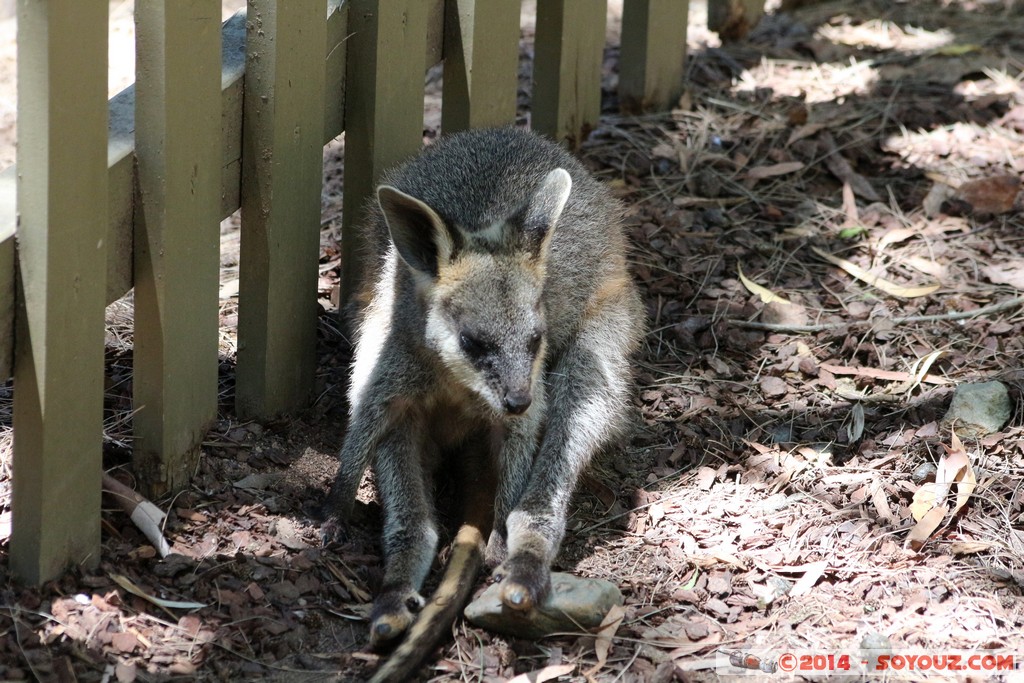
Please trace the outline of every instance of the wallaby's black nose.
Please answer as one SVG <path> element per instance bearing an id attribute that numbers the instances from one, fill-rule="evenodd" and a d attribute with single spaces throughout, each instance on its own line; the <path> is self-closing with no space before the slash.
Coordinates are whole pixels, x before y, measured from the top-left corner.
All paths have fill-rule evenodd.
<path id="1" fill-rule="evenodd" d="M 504 398 L 504 405 L 507 412 L 511 414 L 519 415 L 525 412 L 530 406 L 532 402 L 532 398 L 529 392 L 507 392 Z"/>

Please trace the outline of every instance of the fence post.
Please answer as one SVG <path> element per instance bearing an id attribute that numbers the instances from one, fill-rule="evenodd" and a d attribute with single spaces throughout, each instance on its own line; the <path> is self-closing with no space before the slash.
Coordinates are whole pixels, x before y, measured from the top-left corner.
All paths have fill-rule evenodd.
<path id="1" fill-rule="evenodd" d="M 312 392 L 316 360 L 317 290 L 323 158 L 325 63 L 327 1 L 248 0 L 246 71 L 243 96 L 240 284 L 237 367 L 236 405 L 239 416 L 268 418 L 305 405 Z"/>
<path id="2" fill-rule="evenodd" d="M 194 469 L 202 439 L 217 414 L 219 227 L 221 172 L 221 132 L 220 4 L 218 0 L 152 0 L 136 5 L 136 154 L 138 170 L 134 249 L 135 318 L 133 383 L 135 412 L 134 419 L 133 467 L 151 494 L 158 496 L 186 485 Z"/>
<path id="3" fill-rule="evenodd" d="M 18 4 L 18 145 L 19 271 L 16 336 L 11 570 L 23 580 L 37 584 L 56 575 L 71 561 L 94 566 L 99 560 L 104 328 L 107 216 L 107 3 L 76 0 L 20 0 Z"/>
<path id="4" fill-rule="evenodd" d="M 361 278 L 365 239 L 355 228 L 361 216 L 365 199 L 370 196 L 382 171 L 416 152 L 422 144 L 423 120 L 423 94 L 428 16 L 431 4 L 420 0 L 353 0 L 349 12 L 349 29 L 351 33 L 347 63 L 345 110 L 345 140 L 341 298 L 349 303 Z"/>
<path id="5" fill-rule="evenodd" d="M 6 381 L 13 370 L 13 352 L 15 305 L 15 235 L 17 220 L 16 196 L 17 192 L 16 174 L 9 170 L 0 174 L 0 382 Z"/>
<path id="6" fill-rule="evenodd" d="M 650 110 L 665 110 L 676 104 L 683 90 L 683 83 L 689 3 L 685 0 L 632 0 L 624 3 L 619 73 L 619 90 L 620 106 L 624 112 L 634 114 Z"/>
<path id="7" fill-rule="evenodd" d="M 601 93 L 601 74 L 607 10 L 607 0 L 542 0 L 537 3 L 532 124 L 534 130 L 576 149 L 597 123 L 600 115 Z"/>
<path id="8" fill-rule="evenodd" d="M 445 5 L 444 62 L 442 113 L 442 130 L 447 133 L 470 128 L 502 125 L 514 122 L 516 110 L 520 3 L 506 0 L 450 0 Z"/>

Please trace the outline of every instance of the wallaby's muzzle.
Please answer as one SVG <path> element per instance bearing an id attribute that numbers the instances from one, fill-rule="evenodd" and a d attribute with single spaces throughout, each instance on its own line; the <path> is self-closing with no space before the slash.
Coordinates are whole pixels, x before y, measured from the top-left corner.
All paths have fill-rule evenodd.
<path id="1" fill-rule="evenodd" d="M 506 392 L 502 402 L 507 413 L 514 415 L 520 415 L 526 412 L 532 402 L 532 396 L 528 388 L 526 389 Z"/>

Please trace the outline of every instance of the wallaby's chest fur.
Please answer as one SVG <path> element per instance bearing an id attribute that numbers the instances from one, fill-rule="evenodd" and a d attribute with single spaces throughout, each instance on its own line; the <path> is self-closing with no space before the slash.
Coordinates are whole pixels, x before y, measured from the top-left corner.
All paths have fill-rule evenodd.
<path id="1" fill-rule="evenodd" d="M 444 580 L 440 589 L 465 596 L 480 554 L 472 543 L 490 531 L 485 557 L 503 586 L 502 600 L 509 609 L 526 610 L 543 600 L 550 588 L 550 570 L 564 533 L 567 509 L 579 475 L 595 453 L 614 443 L 625 430 L 631 379 L 629 359 L 644 332 L 641 302 L 627 268 L 621 207 L 576 159 L 549 141 L 523 131 L 502 129 L 466 132 L 443 138 L 413 159 L 386 174 L 365 220 L 373 265 L 364 287 L 349 392 L 351 417 L 338 474 L 327 501 L 327 534 L 345 523 L 365 468 L 372 464 L 384 515 L 385 577 L 372 614 L 371 639 L 376 645 L 393 641 L 408 629 L 424 600 L 418 593 L 433 559 L 438 539 L 431 475 L 443 453 L 451 458 L 443 462 L 464 484 L 467 531 Z M 419 625 L 399 653 L 389 675 L 408 670 L 408 659 L 430 650 L 422 644 L 445 628 L 433 622 Z M 429 619 L 450 618 L 457 594 L 440 595 Z"/>

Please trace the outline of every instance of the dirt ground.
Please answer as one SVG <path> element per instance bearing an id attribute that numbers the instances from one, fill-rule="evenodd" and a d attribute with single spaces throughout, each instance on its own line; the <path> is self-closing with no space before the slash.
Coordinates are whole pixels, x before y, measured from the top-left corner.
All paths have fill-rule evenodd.
<path id="1" fill-rule="evenodd" d="M 855 675 L 862 652 L 1013 653 L 1024 662 L 1024 225 L 1019 194 L 1024 155 L 1024 4 L 976 1 L 854 2 L 836 0 L 769 16 L 745 43 L 723 46 L 704 28 L 702 3 L 692 4 L 687 94 L 670 114 L 620 118 L 615 97 L 618 12 L 613 12 L 605 63 L 605 116 L 580 155 L 625 203 L 634 248 L 633 268 L 647 301 L 650 331 L 637 363 L 637 430 L 629 447 L 596 463 L 577 494 L 557 570 L 614 581 L 625 594 L 624 616 L 610 641 L 581 633 L 521 642 L 458 623 L 421 680 L 503 681 L 532 671 L 530 680 L 707 681 L 729 674 L 727 653 L 740 651 L 773 663 L 786 651 L 810 656 L 802 680 L 825 680 L 824 663 L 849 653 Z M 379 660 L 366 646 L 368 605 L 380 575 L 379 508 L 364 489 L 358 525 L 345 545 L 320 547 L 317 515 L 344 432 L 347 343 L 330 301 L 338 279 L 342 140 L 326 150 L 321 279 L 321 361 L 314 405 L 298 417 L 271 423 L 239 423 L 232 410 L 238 217 L 223 223 L 222 410 L 190 489 L 158 504 L 170 514 L 166 532 L 174 554 L 163 561 L 122 512 L 105 509 L 102 563 L 97 570 L 77 570 L 36 590 L 13 583 L 7 571 L 6 539 L 0 547 L 0 680 L 86 681 L 257 680 L 307 681 L 361 679 Z M 127 483 L 130 478 L 131 305 L 125 300 L 109 308 L 106 466 Z M 1014 406 L 1005 427 L 957 447 L 942 419 L 957 384 L 1001 380 Z M 946 466 L 956 456 L 977 483 L 953 485 L 967 504 L 944 518 L 922 547 L 911 543 L 915 494 L 928 479 L 928 462 Z M 3 161 L 13 161 L 12 26 L 2 21 L 0 124 Z M 10 384 L 0 385 L 0 524 L 9 523 Z M 928 672 L 890 669 L 871 680 L 1024 680 L 1024 672 Z M 437 135 L 437 73 L 428 78 L 425 140 Z M 522 47 L 524 77 L 530 71 L 532 28 L 526 25 Z M 143 596 L 202 603 L 200 608 L 159 606 Z M 752 679 L 792 678 L 798 674 L 751 672 Z"/>

